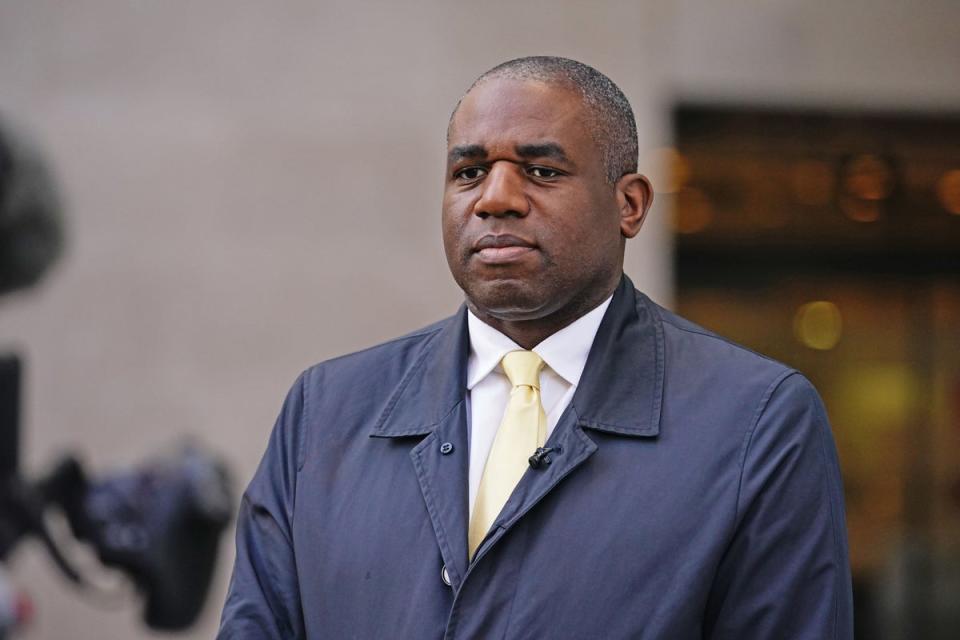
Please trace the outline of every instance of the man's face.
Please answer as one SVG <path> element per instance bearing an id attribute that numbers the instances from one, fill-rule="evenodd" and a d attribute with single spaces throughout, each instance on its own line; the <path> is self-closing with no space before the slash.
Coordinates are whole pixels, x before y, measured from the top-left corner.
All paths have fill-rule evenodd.
<path id="1" fill-rule="evenodd" d="M 492 79 L 478 85 L 464 98 L 450 125 L 443 209 L 443 237 L 448 265 L 472 308 L 479 315 L 507 321 L 521 321 L 575 317 L 602 301 L 619 280 L 622 264 L 623 241 L 616 191 L 606 178 L 600 151 L 591 135 L 581 97 L 569 89 L 535 81 Z"/>

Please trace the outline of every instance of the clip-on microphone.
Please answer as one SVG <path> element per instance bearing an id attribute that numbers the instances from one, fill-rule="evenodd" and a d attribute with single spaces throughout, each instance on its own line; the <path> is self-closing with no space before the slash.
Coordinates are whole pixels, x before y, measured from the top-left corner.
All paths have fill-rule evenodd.
<path id="1" fill-rule="evenodd" d="M 563 450 L 559 447 L 538 447 L 534 453 L 534 454 L 529 457 L 528 462 L 531 468 L 535 469 L 539 469 L 550 464 L 552 460 L 549 456 L 550 453 L 555 453 L 560 454 Z"/>

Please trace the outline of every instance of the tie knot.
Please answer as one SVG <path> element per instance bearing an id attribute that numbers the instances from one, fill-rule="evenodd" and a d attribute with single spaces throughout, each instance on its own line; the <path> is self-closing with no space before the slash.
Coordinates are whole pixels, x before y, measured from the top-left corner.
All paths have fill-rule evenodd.
<path id="1" fill-rule="evenodd" d="M 513 386 L 528 386 L 540 390 L 539 374 L 544 365 L 544 361 L 534 351 L 513 351 L 506 354 L 502 359 L 501 363 L 504 371 Z"/>

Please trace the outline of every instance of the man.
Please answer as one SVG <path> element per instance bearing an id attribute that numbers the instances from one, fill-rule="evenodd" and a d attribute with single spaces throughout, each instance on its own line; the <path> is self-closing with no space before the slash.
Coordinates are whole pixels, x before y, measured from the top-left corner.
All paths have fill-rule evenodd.
<path id="1" fill-rule="evenodd" d="M 584 64 L 560 58 L 537 57 L 510 61 L 482 75 L 462 99 L 449 122 L 442 234 L 450 270 L 466 295 L 466 305 L 455 316 L 392 342 L 317 365 L 302 374 L 288 397 L 260 468 L 244 497 L 238 523 L 236 564 L 221 624 L 220 638 L 801 638 L 852 638 L 851 594 L 840 478 L 829 427 L 817 394 L 800 374 L 717 337 L 653 304 L 621 273 L 625 240 L 637 234 L 652 199 L 650 184 L 636 172 L 637 142 L 634 118 L 624 95 L 608 78 Z"/>

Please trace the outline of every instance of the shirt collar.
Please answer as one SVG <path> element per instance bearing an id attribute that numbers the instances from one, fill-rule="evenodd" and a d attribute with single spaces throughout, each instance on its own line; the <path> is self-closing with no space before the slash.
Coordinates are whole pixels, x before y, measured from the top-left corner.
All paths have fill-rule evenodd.
<path id="1" fill-rule="evenodd" d="M 566 327 L 546 338 L 533 349 L 551 369 L 573 386 L 577 385 L 583 372 L 589 352 L 603 317 L 612 299 L 612 295 L 601 304 Z M 467 318 L 470 346 L 467 373 L 467 388 L 471 389 L 498 367 L 505 353 L 523 349 L 507 336 L 485 323 L 468 310 Z"/>

